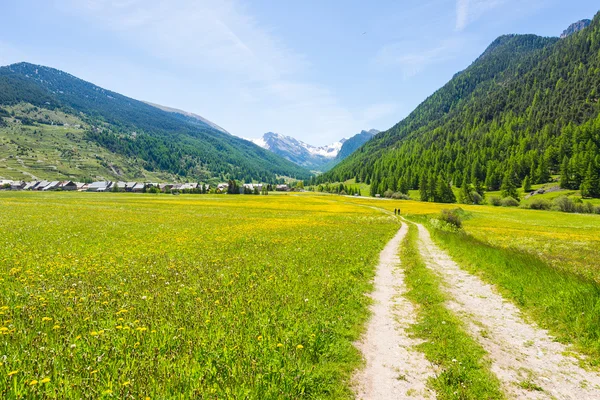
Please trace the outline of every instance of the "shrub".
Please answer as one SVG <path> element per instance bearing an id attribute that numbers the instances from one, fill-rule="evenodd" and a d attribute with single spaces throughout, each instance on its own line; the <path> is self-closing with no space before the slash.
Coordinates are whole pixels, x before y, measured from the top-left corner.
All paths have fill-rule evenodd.
<path id="1" fill-rule="evenodd" d="M 478 192 L 474 191 L 470 194 L 473 204 L 474 204 L 478 205 L 483 203 L 483 198 Z"/>
<path id="2" fill-rule="evenodd" d="M 160 189 L 159 188 L 155 186 L 152 186 L 145 192 L 154 194 L 161 193 Z"/>
<path id="3" fill-rule="evenodd" d="M 501 205 L 504 207 L 516 207 L 519 205 L 519 201 L 514 198 L 509 196 L 510 197 L 506 197 L 501 200 Z"/>
<path id="4" fill-rule="evenodd" d="M 452 209 L 454 210 L 443 209 L 439 218 L 439 219 L 456 228 L 459 229 L 462 227 L 462 218 L 460 214 L 461 209 Z"/>
<path id="5" fill-rule="evenodd" d="M 558 197 L 554 199 L 553 204 L 554 204 L 553 208 L 558 211 L 567 212 L 571 213 L 576 211 L 575 210 L 575 203 L 570 199 L 566 196 L 563 195 Z"/>
<path id="6" fill-rule="evenodd" d="M 547 199 L 541 198 L 535 198 L 531 200 L 527 206 L 528 208 L 536 210 L 550 210 L 552 207 L 552 202 Z"/>
<path id="7" fill-rule="evenodd" d="M 392 198 L 392 197 L 394 193 L 392 190 L 386 190 L 384 193 L 384 197 L 388 198 Z"/>
<path id="8" fill-rule="evenodd" d="M 596 214 L 600 214 L 600 205 L 596 206 L 594 208 L 594 213 Z"/>
<path id="9" fill-rule="evenodd" d="M 496 196 L 493 196 L 489 198 L 489 203 L 494 206 L 500 206 L 502 203 L 502 201 L 500 197 Z"/>
<path id="10" fill-rule="evenodd" d="M 410 200 L 410 198 L 408 195 L 398 192 L 396 192 L 392 194 L 391 198 L 393 199 Z"/>

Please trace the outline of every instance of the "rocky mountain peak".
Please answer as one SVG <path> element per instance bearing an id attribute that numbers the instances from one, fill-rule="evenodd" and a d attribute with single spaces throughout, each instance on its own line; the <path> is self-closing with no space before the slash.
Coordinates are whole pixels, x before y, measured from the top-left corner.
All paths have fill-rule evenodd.
<path id="1" fill-rule="evenodd" d="M 587 19 L 583 19 L 570 25 L 560 36 L 561 39 L 563 39 L 570 36 L 575 33 L 579 32 L 587 27 L 591 24 L 591 20 Z"/>

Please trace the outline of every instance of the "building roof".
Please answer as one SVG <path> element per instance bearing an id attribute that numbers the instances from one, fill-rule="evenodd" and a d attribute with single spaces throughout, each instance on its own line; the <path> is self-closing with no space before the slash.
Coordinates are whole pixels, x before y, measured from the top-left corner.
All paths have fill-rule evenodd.
<path id="1" fill-rule="evenodd" d="M 88 189 L 93 189 L 106 188 L 109 184 L 109 182 L 101 181 L 97 181 L 99 182 L 94 182 L 88 185 Z"/>
<path id="2" fill-rule="evenodd" d="M 54 181 L 52 182 L 51 182 L 42 189 L 43 190 L 50 190 L 55 188 L 59 186 L 60 182 L 58 181 Z"/>

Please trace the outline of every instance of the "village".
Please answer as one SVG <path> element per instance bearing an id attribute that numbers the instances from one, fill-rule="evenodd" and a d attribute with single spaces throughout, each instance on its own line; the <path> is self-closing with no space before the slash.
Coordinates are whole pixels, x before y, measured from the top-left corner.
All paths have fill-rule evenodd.
<path id="1" fill-rule="evenodd" d="M 24 182 L 26 181 L 0 180 L 0 190 L 33 191 L 68 191 L 91 192 L 120 192 L 143 193 L 166 193 L 177 194 L 181 193 L 198 194 L 205 194 L 209 193 L 216 194 L 222 193 L 237 194 L 265 194 L 270 191 L 277 191 L 284 192 L 293 190 L 288 184 L 279 184 L 275 185 L 267 184 L 256 184 L 252 183 L 240 184 L 234 181 L 213 185 L 202 183 L 164 183 L 142 182 L 106 181 L 99 181 L 87 183 L 68 180 L 64 181 L 46 181 L 48 180 Z"/>

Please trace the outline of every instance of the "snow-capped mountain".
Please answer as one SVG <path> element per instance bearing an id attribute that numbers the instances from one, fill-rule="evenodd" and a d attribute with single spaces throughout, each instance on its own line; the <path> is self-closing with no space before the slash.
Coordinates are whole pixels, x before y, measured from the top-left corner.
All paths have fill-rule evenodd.
<path id="1" fill-rule="evenodd" d="M 260 139 L 249 139 L 259 146 L 264 148 L 297 164 L 311 170 L 320 171 L 320 167 L 336 157 L 342 147 L 343 143 L 345 139 L 327 146 L 316 147 L 291 137 L 276 133 L 269 132 L 264 134 Z"/>
<path id="2" fill-rule="evenodd" d="M 347 140 L 344 138 L 339 141 L 326 146 L 313 146 L 291 137 L 276 133 L 269 132 L 257 139 L 250 139 L 253 143 L 287 159 L 288 160 L 311 170 L 318 171 L 324 171 L 328 169 L 327 166 L 334 160 L 336 160 Z"/>

